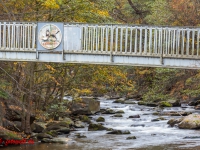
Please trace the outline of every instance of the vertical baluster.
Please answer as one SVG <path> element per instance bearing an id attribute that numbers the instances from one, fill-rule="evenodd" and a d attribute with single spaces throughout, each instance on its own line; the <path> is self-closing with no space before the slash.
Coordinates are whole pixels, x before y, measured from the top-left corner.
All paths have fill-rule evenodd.
<path id="1" fill-rule="evenodd" d="M 198 30 L 197 35 L 197 56 L 199 56 L 199 42 L 200 30 Z"/>
<path id="2" fill-rule="evenodd" d="M 118 48 L 118 27 L 116 27 L 116 31 L 115 42 L 115 52 L 117 52 Z"/>
<path id="3" fill-rule="evenodd" d="M 84 37 L 83 42 L 83 49 L 85 52 L 86 48 L 86 44 L 87 46 L 86 39 L 86 33 L 87 35 L 86 30 L 86 26 L 84 26 L 83 29 L 84 32 L 82 33 L 84 34 L 83 37 Z"/>
<path id="4" fill-rule="evenodd" d="M 163 29 L 161 27 L 160 32 L 160 54 L 163 54 Z"/>
<path id="5" fill-rule="evenodd" d="M 194 56 L 194 44 L 195 36 L 195 32 L 193 28 L 192 35 L 192 56 Z"/>
<path id="6" fill-rule="evenodd" d="M 19 27 L 17 23 L 16 28 L 16 47 L 18 50 L 19 42 Z M 12 37 L 11 36 L 11 38 L 12 38 Z"/>
<path id="7" fill-rule="evenodd" d="M 106 52 L 108 52 L 108 42 L 109 36 L 108 25 L 106 25 L 106 44 L 105 42 L 106 46 L 105 44 L 106 48 Z"/>
<path id="8" fill-rule="evenodd" d="M 177 33 L 176 46 L 176 55 L 179 55 L 180 43 L 180 30 L 178 28 Z"/>
<path id="9" fill-rule="evenodd" d="M 88 47 L 88 51 L 92 52 L 91 51 L 91 42 L 92 44 L 91 39 L 91 27 L 89 25 L 88 30 L 89 33 L 88 44 L 89 42 Z"/>
<path id="10" fill-rule="evenodd" d="M 161 29 L 159 29 L 158 32 L 158 53 L 162 54 L 161 53 Z"/>
<path id="11" fill-rule="evenodd" d="M 163 54 L 167 53 L 166 52 L 166 48 L 165 50 L 166 46 L 166 41 L 165 43 L 166 39 L 166 28 L 164 28 L 163 31 L 164 32 L 163 35 L 163 46 L 162 44 L 163 48 Z"/>
<path id="12" fill-rule="evenodd" d="M 168 54 L 172 54 L 170 53 L 171 51 L 171 29 L 169 29 L 168 40 Z"/>
<path id="13" fill-rule="evenodd" d="M 0 24 L 0 48 L 2 48 L 2 34 L 1 30 L 2 26 L 1 21 Z"/>
<path id="14" fill-rule="evenodd" d="M 8 45 L 7 44 L 9 51 L 11 48 L 11 42 L 10 29 L 10 23 L 7 25 L 8 29 L 8 36 L 6 37 L 8 37 L 7 41 Z"/>
<path id="15" fill-rule="evenodd" d="M 152 28 L 150 26 L 149 33 L 150 31 L 149 42 L 149 53 L 152 54 Z"/>
<path id="16" fill-rule="evenodd" d="M 88 49 L 89 45 L 89 38 L 88 40 L 89 34 L 89 27 L 90 26 L 86 25 L 86 38 L 85 36 L 86 44 L 85 51 L 88 51 L 89 47 Z"/>
<path id="17" fill-rule="evenodd" d="M 130 36 L 130 53 L 132 53 L 132 43 L 133 45 L 132 40 L 132 32 L 133 28 L 131 26 L 130 31 L 131 29 L 130 33 L 131 31 Z"/>
<path id="18" fill-rule="evenodd" d="M 142 27 L 140 27 L 140 42 L 139 49 L 141 55 L 142 53 Z"/>
<path id="19" fill-rule="evenodd" d="M 6 35 L 6 23 L 4 21 L 3 30 L 3 47 L 5 50 L 6 46 L 6 39 L 5 41 Z"/>
<path id="20" fill-rule="evenodd" d="M 102 27 L 102 34 L 101 47 L 101 51 L 103 51 L 104 45 L 104 27 Z"/>
<path id="21" fill-rule="evenodd" d="M 148 39 L 147 34 L 147 27 L 145 27 L 145 33 L 144 46 L 144 53 L 147 54 L 147 37 Z"/>
<path id="22" fill-rule="evenodd" d="M 15 50 L 16 46 L 16 24 L 17 23 L 13 22 L 13 36 L 12 34 L 13 38 L 13 47 Z"/>
<path id="23" fill-rule="evenodd" d="M 92 45 L 92 50 L 95 51 L 95 43 L 96 35 L 95 26 L 93 26 L 93 35 L 92 42 L 93 40 Z"/>
<path id="24" fill-rule="evenodd" d="M 168 28 L 165 29 L 166 31 L 165 37 L 166 35 L 165 41 L 165 45 L 166 43 L 165 48 L 165 54 L 168 54 Z"/>
<path id="25" fill-rule="evenodd" d="M 173 56 L 175 53 L 175 44 L 176 34 L 176 30 L 174 28 L 173 33 Z"/>
<path id="26" fill-rule="evenodd" d="M 123 27 L 121 27 L 120 42 L 120 54 L 122 52 L 123 40 Z"/>
<path id="27" fill-rule="evenodd" d="M 185 30 L 183 28 L 182 33 L 182 40 L 181 51 L 181 55 L 184 55 L 184 47 L 185 43 L 184 45 L 185 34 Z"/>
<path id="28" fill-rule="evenodd" d="M 98 52 L 98 45 L 99 37 L 98 30 L 98 26 L 96 24 L 95 28 L 96 34 L 95 40 L 96 38 L 96 52 Z"/>
<path id="29" fill-rule="evenodd" d="M 190 31 L 187 27 L 187 37 L 186 50 L 186 54 L 188 57 L 189 53 L 189 45 L 190 35 Z"/>
<path id="30" fill-rule="evenodd" d="M 32 37 L 32 49 L 35 49 L 35 40 L 36 30 L 36 26 L 37 25 L 33 24 L 33 28 L 31 29 L 33 29 L 32 34 L 33 32 Z"/>
<path id="31" fill-rule="evenodd" d="M 110 44 L 110 52 L 114 51 L 113 50 L 113 38 L 114 34 L 113 30 L 114 30 L 113 26 L 110 27 L 111 32 L 111 36 L 110 39 L 111 37 L 110 41 L 111 39 Z"/>
<path id="32" fill-rule="evenodd" d="M 31 42 L 30 44 L 30 38 L 31 32 L 30 27 L 31 27 L 29 23 L 27 29 L 28 27 L 28 41 L 27 39 L 28 43 L 27 41 L 28 46 L 28 50 L 30 50 L 30 46 Z"/>
<path id="33" fill-rule="evenodd" d="M 128 39 L 128 27 L 126 27 L 125 42 L 125 53 L 127 53 L 127 49 Z"/>
<path id="34" fill-rule="evenodd" d="M 134 53 L 137 53 L 137 27 L 135 27 L 135 44 Z"/>
<path id="35" fill-rule="evenodd" d="M 154 35 L 154 53 L 157 54 L 158 54 L 157 51 L 157 28 L 155 28 Z"/>

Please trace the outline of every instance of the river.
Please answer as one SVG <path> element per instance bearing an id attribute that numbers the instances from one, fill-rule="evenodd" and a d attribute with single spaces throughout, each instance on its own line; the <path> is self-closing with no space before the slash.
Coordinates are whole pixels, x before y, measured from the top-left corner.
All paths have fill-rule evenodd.
<path id="1" fill-rule="evenodd" d="M 200 148 L 200 130 L 191 130 L 179 129 L 176 127 L 170 127 L 167 123 L 168 120 L 172 118 L 181 118 L 176 116 L 161 116 L 167 120 L 156 121 L 152 121 L 152 120 L 160 117 L 152 114 L 157 111 L 152 107 L 143 106 L 135 104 L 127 104 L 113 103 L 114 100 L 106 100 L 103 98 L 99 98 L 100 104 L 102 109 L 110 108 L 114 110 L 122 110 L 125 112 L 122 117 L 113 117 L 113 115 L 103 114 L 99 114 L 91 116 L 91 121 L 95 123 L 95 120 L 100 116 L 105 118 L 104 126 L 110 128 L 122 130 L 128 130 L 132 133 L 129 135 L 117 135 L 105 134 L 109 131 L 86 131 L 88 130 L 87 126 L 86 128 L 78 129 L 78 131 L 71 132 L 70 135 L 63 135 L 58 137 L 67 142 L 64 144 L 50 144 L 38 143 L 26 145 L 16 146 L 3 148 L 1 149 L 12 150 L 18 149 L 23 150 L 62 150 L 70 149 L 75 150 L 177 150 L 181 149 L 188 150 L 199 150 Z M 195 111 L 193 107 L 185 106 L 187 107 L 175 107 L 165 108 L 160 111 L 186 111 L 195 113 L 199 113 L 199 111 Z M 88 138 L 77 138 L 76 135 L 79 134 L 84 135 Z M 128 140 L 125 138 L 135 135 L 136 139 Z M 141 118 L 128 118 L 133 115 L 139 115 Z M 190 136 L 199 137 L 199 138 L 184 138 L 187 137 L 192 137 Z"/>

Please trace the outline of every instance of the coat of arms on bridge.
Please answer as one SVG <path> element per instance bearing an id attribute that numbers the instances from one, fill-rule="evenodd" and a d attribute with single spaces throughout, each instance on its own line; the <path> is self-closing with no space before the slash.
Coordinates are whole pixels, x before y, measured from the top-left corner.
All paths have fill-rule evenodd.
<path id="1" fill-rule="evenodd" d="M 63 33 L 62 35 L 63 29 L 63 24 L 59 23 L 38 23 L 38 35 L 37 50 L 60 50 L 64 49 L 61 47 L 63 47 L 61 43 L 62 43 L 62 41 Z"/>

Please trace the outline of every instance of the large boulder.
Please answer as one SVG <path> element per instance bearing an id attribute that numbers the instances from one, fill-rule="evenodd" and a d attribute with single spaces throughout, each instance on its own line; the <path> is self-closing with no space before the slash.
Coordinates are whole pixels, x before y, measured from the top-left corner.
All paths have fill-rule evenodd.
<path id="1" fill-rule="evenodd" d="M 181 129 L 200 129 L 200 115 L 196 114 L 191 114 L 191 115 L 184 117 L 182 121 L 178 124 L 178 127 Z"/>
<path id="2" fill-rule="evenodd" d="M 187 104 L 191 106 L 195 106 L 199 104 L 200 104 L 200 95 L 198 96 L 191 99 L 190 98 L 190 102 Z"/>
<path id="3" fill-rule="evenodd" d="M 0 126 L 0 139 L 3 140 L 22 140 L 22 138 L 18 136 L 15 132 L 10 131 Z"/>
<path id="4" fill-rule="evenodd" d="M 79 115 L 79 114 L 84 115 L 90 115 L 95 113 L 99 111 L 100 111 L 100 102 L 96 100 L 93 98 L 81 98 L 77 100 L 75 100 L 73 101 L 70 109 L 72 113 L 72 114 Z"/>
<path id="5" fill-rule="evenodd" d="M 21 121 L 22 108 L 18 106 L 14 105 L 6 105 L 5 112 L 6 112 L 4 116 L 7 120 L 12 121 Z M 30 113 L 30 124 L 31 124 L 33 123 L 35 119 L 35 115 L 31 113 L 25 109 L 25 113 Z"/>
<path id="6" fill-rule="evenodd" d="M 46 123 L 40 122 L 34 122 L 31 126 L 31 128 L 32 132 L 39 133 L 41 133 L 46 127 Z"/>
<path id="7" fill-rule="evenodd" d="M 46 133 L 50 132 L 55 131 L 59 134 L 68 134 L 70 131 L 68 122 L 61 121 L 59 122 L 51 122 L 46 125 L 46 129 L 42 132 L 46 132 Z"/>

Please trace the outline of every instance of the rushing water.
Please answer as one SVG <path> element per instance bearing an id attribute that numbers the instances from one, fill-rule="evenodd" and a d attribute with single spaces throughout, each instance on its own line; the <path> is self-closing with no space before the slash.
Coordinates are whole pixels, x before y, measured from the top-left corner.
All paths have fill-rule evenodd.
<path id="1" fill-rule="evenodd" d="M 139 150 L 177 150 L 181 149 L 188 150 L 200 150 L 200 138 L 192 139 L 184 139 L 184 137 L 189 136 L 200 136 L 200 130 L 185 130 L 179 129 L 175 127 L 169 127 L 167 121 L 171 118 L 179 118 L 172 116 L 162 116 L 167 120 L 152 122 L 152 120 L 160 117 L 151 114 L 156 112 L 155 108 L 143 106 L 140 106 L 136 104 L 125 104 L 113 103 L 113 100 L 106 100 L 102 98 L 100 100 L 102 109 L 106 108 L 110 108 L 116 110 L 122 110 L 125 112 L 121 118 L 113 117 L 113 115 L 104 114 L 100 114 L 92 116 L 92 122 L 94 122 L 99 116 L 103 116 L 105 119 L 104 126 L 110 128 L 122 130 L 129 130 L 132 134 L 124 135 L 113 135 L 107 134 L 106 135 L 107 131 L 87 131 L 87 127 L 77 131 L 71 132 L 69 136 L 64 135 L 59 138 L 63 139 L 67 144 L 42 144 L 38 143 L 33 145 L 23 145 L 19 147 L 8 147 L 4 149 L 19 149 L 26 150 L 24 149 L 39 150 L 63 150 L 67 149 L 80 150 Z M 175 107 L 171 108 L 166 108 L 161 111 L 187 111 L 195 113 L 200 113 L 194 110 L 193 107 Z M 75 138 L 78 133 L 87 137 L 88 138 Z M 125 139 L 130 136 L 136 136 L 137 139 L 131 140 Z M 132 115 L 140 115 L 140 118 L 128 118 Z"/>

